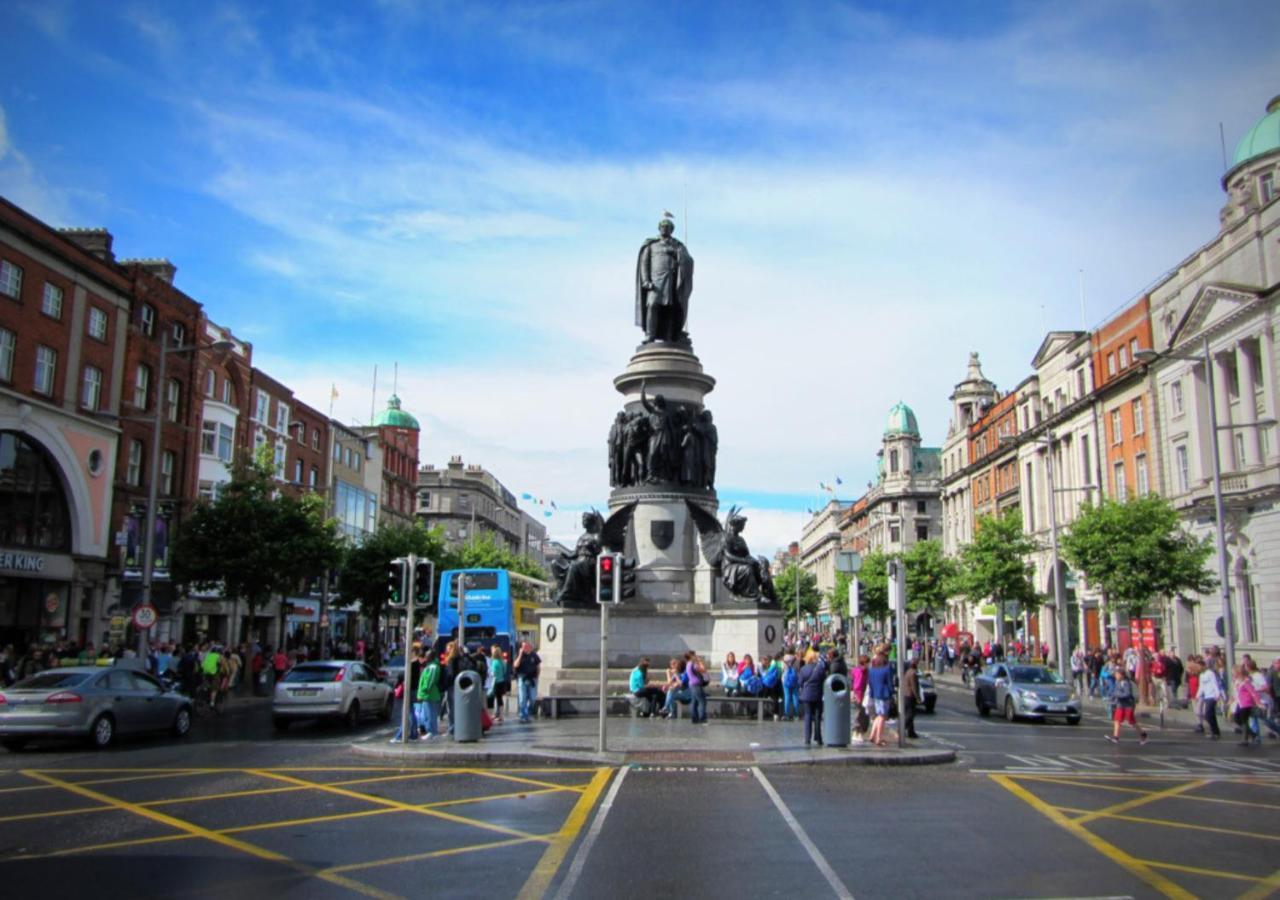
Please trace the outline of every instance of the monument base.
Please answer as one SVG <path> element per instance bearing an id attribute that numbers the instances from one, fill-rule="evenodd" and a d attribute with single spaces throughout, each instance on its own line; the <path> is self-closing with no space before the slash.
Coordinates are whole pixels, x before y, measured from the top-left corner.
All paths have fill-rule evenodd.
<path id="1" fill-rule="evenodd" d="M 764 655 L 775 656 L 782 651 L 783 621 L 782 610 L 737 603 L 708 606 L 678 603 L 636 603 L 610 607 L 610 633 L 607 645 L 607 666 L 610 670 L 611 689 L 625 689 L 625 676 L 644 655 L 650 658 L 650 680 L 661 681 L 669 658 L 681 658 L 689 649 L 699 654 L 717 681 L 721 662 L 730 650 L 740 659 L 748 652 L 758 662 Z M 598 686 L 600 657 L 600 610 L 546 608 L 538 610 L 543 691 L 550 694 L 577 693 Z"/>

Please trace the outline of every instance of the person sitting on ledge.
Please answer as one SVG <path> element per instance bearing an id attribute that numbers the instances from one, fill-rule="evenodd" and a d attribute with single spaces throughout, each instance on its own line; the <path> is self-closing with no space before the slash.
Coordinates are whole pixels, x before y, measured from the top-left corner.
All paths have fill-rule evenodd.
<path id="1" fill-rule="evenodd" d="M 680 660 L 673 658 L 668 662 L 667 679 L 663 688 L 666 696 L 662 712 L 664 718 L 674 718 L 676 714 L 676 702 L 689 704 L 693 696 L 688 688 L 684 668 Z"/>
<path id="2" fill-rule="evenodd" d="M 722 667 L 721 684 L 726 696 L 732 696 L 737 693 L 739 686 L 739 667 L 734 653 L 730 650 L 727 654 Z"/>
<path id="3" fill-rule="evenodd" d="M 638 702 L 642 702 L 647 706 L 642 714 L 646 717 L 652 717 L 656 716 L 664 695 L 662 688 L 648 682 L 648 669 L 650 662 L 649 657 L 643 657 L 630 674 L 629 689 Z"/>

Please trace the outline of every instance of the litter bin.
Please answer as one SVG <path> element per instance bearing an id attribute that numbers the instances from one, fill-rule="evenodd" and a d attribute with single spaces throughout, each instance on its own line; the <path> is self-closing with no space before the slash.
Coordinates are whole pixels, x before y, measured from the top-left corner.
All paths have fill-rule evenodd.
<path id="1" fill-rule="evenodd" d="M 484 697 L 480 676 L 476 673 L 468 670 L 459 673 L 454 682 L 452 690 L 450 715 L 452 716 L 454 742 L 475 742 L 481 739 L 482 731 L 481 714 L 484 703 Z"/>
<path id="2" fill-rule="evenodd" d="M 824 742 L 828 746 L 847 746 L 850 740 L 851 724 L 849 682 L 846 676 L 839 674 L 833 674 L 827 678 L 824 684 L 823 703 L 823 720 L 822 725 Z"/>

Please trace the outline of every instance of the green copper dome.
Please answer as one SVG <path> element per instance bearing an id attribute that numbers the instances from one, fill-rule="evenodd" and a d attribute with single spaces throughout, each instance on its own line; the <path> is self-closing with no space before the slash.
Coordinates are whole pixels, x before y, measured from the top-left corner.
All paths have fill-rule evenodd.
<path id="1" fill-rule="evenodd" d="M 915 414 L 905 403 L 899 402 L 890 410 L 885 431 L 886 435 L 897 434 L 907 434 L 912 436 L 919 437 L 918 425 Z"/>
<path id="2" fill-rule="evenodd" d="M 394 394 L 389 397 L 387 408 L 374 419 L 374 425 L 408 429 L 418 431 L 420 427 L 417 419 L 410 414 L 402 410 L 400 398 Z"/>
<path id="3" fill-rule="evenodd" d="M 1267 112 L 1243 137 L 1237 146 L 1230 169 L 1234 169 L 1244 163 L 1267 154 L 1280 150 L 1280 96 L 1276 96 L 1267 106 Z"/>

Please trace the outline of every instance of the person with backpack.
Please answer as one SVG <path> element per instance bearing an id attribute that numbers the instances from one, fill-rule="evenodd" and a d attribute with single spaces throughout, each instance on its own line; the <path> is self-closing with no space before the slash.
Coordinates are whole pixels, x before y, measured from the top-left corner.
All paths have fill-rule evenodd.
<path id="1" fill-rule="evenodd" d="M 800 661 L 793 654 L 784 663 L 781 679 L 781 684 L 783 700 L 783 718 L 787 721 L 794 721 L 799 712 L 798 690 L 799 684 L 798 674 L 800 667 Z"/>
<path id="2" fill-rule="evenodd" d="M 754 697 L 759 695 L 762 689 L 762 680 L 757 670 L 753 657 L 749 654 L 745 654 L 739 668 L 738 684 L 740 693 L 745 696 Z"/>
<path id="3" fill-rule="evenodd" d="M 762 696 L 772 700 L 774 705 L 774 721 L 780 720 L 782 705 L 782 666 L 778 659 L 766 656 L 762 659 L 761 668 Z"/>
<path id="4" fill-rule="evenodd" d="M 799 684 L 799 698 L 804 710 L 804 743 L 807 748 L 814 740 L 820 748 L 823 744 L 821 729 L 822 703 L 822 688 L 827 672 L 826 665 L 818 651 L 811 648 L 805 653 L 805 663 L 798 674 Z"/>
<path id="5" fill-rule="evenodd" d="M 1116 674 L 1114 694 L 1115 710 L 1112 717 L 1113 729 L 1111 735 L 1105 735 L 1106 739 L 1112 743 L 1118 744 L 1121 725 L 1127 722 L 1139 733 L 1139 745 L 1146 745 L 1149 735 L 1136 723 L 1135 712 L 1137 694 L 1132 674 L 1122 665 Z"/>
<path id="6" fill-rule="evenodd" d="M 427 649 L 420 658 L 422 667 L 418 681 L 417 700 L 422 709 L 421 718 L 423 725 L 419 740 L 428 741 L 437 737 L 439 732 L 439 720 L 441 697 L 441 668 L 434 650 Z"/>

